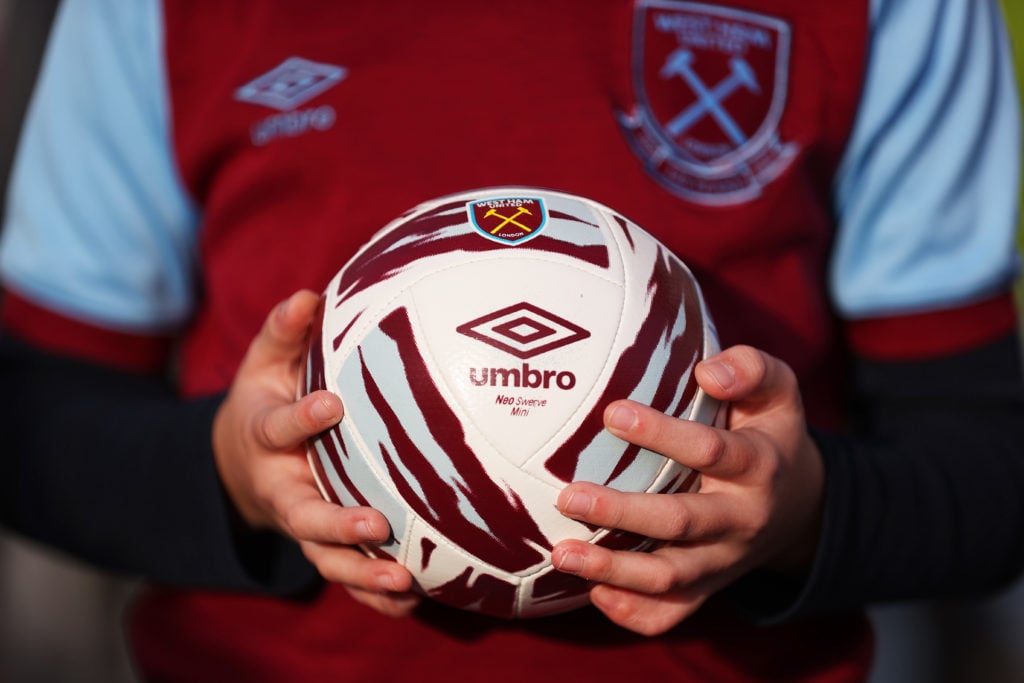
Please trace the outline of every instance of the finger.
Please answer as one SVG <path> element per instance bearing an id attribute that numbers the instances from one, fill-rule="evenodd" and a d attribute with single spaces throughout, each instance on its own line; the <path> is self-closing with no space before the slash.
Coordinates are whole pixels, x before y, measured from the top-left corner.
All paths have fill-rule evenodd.
<path id="1" fill-rule="evenodd" d="M 342 417 L 344 412 L 340 399 L 331 392 L 321 390 L 309 394 L 292 403 L 275 407 L 265 412 L 257 418 L 256 429 L 257 437 L 261 446 L 269 450 L 285 450 L 290 449 L 336 424 Z"/>
<path id="2" fill-rule="evenodd" d="M 576 482 L 562 489 L 556 502 L 557 509 L 565 516 L 598 526 L 629 531 L 651 538 L 684 542 L 705 542 L 719 538 L 738 524 L 737 506 L 725 495 L 714 493 L 664 495 L 660 494 L 625 492 L 586 482 Z"/>
<path id="3" fill-rule="evenodd" d="M 320 296 L 309 290 L 300 290 L 278 305 L 271 311 L 253 342 L 250 352 L 263 362 L 275 362 L 291 360 L 301 353 L 302 343 L 311 324 L 320 301 Z"/>
<path id="4" fill-rule="evenodd" d="M 752 347 L 740 345 L 731 347 L 696 365 L 695 375 L 702 389 L 713 397 L 721 400 L 754 402 L 787 403 L 799 396 L 795 374 L 789 366 L 779 359 Z"/>
<path id="5" fill-rule="evenodd" d="M 574 575 L 597 583 L 607 583 L 631 590 L 657 594 L 669 592 L 678 582 L 676 572 L 665 557 L 646 553 L 608 550 L 583 541 L 567 540 L 556 544 L 552 551 L 551 559 L 553 566 L 561 572 Z"/>
<path id="6" fill-rule="evenodd" d="M 748 436 L 690 421 L 672 417 L 648 406 L 629 400 L 618 400 L 608 405 L 604 414 L 605 427 L 615 435 L 625 440 L 670 458 L 690 468 L 711 476 L 727 479 L 737 478 L 751 470 L 752 451 L 748 448 Z"/>
<path id="7" fill-rule="evenodd" d="M 411 592 L 399 593 L 384 593 L 364 590 L 350 586 L 345 586 L 355 600 L 387 616 L 398 618 L 409 616 L 419 604 L 421 600 L 419 596 Z"/>
<path id="8" fill-rule="evenodd" d="M 291 537 L 298 540 L 324 544 L 357 545 L 364 543 L 378 543 L 386 541 L 391 535 L 390 527 L 385 517 L 377 510 L 367 507 L 345 507 L 323 500 L 317 493 L 315 498 L 309 497 L 290 503 L 281 518 L 281 529 Z"/>
<path id="9" fill-rule="evenodd" d="M 413 585 L 411 574 L 405 568 L 393 561 L 368 557 L 356 548 L 344 546 L 307 542 L 300 543 L 304 554 L 326 580 L 370 592 L 401 593 L 410 591 Z"/>
<path id="10" fill-rule="evenodd" d="M 709 578 L 721 575 L 735 564 L 737 552 L 726 544 L 709 544 L 685 546 L 666 546 L 651 552 L 615 551 L 580 540 L 567 540 L 556 544 L 552 551 L 552 564 L 560 571 L 578 576 L 592 582 L 608 584 L 648 594 L 659 595 L 690 588 Z"/>
<path id="11" fill-rule="evenodd" d="M 706 600 L 706 595 L 694 592 L 679 592 L 668 595 L 654 596 L 604 584 L 600 584 L 591 588 L 590 595 L 591 602 L 614 623 L 637 633 L 648 636 L 657 636 L 667 631 L 692 614 Z"/>

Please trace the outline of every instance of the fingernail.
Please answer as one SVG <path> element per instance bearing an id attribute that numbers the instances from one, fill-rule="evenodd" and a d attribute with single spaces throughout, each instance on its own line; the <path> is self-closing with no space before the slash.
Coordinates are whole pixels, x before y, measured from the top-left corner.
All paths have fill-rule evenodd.
<path id="1" fill-rule="evenodd" d="M 722 389 L 728 389 L 735 382 L 735 372 L 733 367 L 720 361 L 715 360 L 713 361 L 706 361 L 702 363 L 704 371 L 711 375 L 712 377 Z"/>
<path id="2" fill-rule="evenodd" d="M 390 574 L 382 574 L 377 576 L 377 585 L 379 589 L 389 592 L 397 592 L 397 586 L 393 578 Z"/>
<path id="3" fill-rule="evenodd" d="M 624 432 L 630 430 L 636 422 L 637 417 L 635 410 L 623 405 L 617 405 L 610 413 L 607 417 L 607 426 L 613 429 Z"/>
<path id="4" fill-rule="evenodd" d="M 570 551 L 564 551 L 556 566 L 559 571 L 576 574 L 582 572 L 584 565 L 584 557 L 578 553 Z"/>
<path id="5" fill-rule="evenodd" d="M 369 541 L 378 541 L 383 539 L 379 538 L 379 534 L 374 531 L 369 521 L 364 519 L 361 523 L 361 528 L 366 540 Z"/>
<path id="6" fill-rule="evenodd" d="M 314 403 L 311 409 L 313 417 L 318 421 L 323 422 L 333 418 L 334 414 L 334 409 L 326 399 L 320 399 Z"/>
<path id="7" fill-rule="evenodd" d="M 584 515 L 590 511 L 593 501 L 592 497 L 586 493 L 578 491 L 571 491 L 564 499 L 561 506 L 562 512 L 571 515 Z"/>

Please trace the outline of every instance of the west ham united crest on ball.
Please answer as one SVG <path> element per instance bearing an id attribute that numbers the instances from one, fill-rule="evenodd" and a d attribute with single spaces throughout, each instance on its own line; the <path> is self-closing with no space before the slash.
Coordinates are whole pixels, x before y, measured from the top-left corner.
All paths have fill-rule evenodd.
<path id="1" fill-rule="evenodd" d="M 799 149 L 796 144 L 779 139 L 778 125 L 786 102 L 791 31 L 785 22 L 769 16 L 736 9 L 674 0 L 640 0 L 635 7 L 632 66 L 636 101 L 631 110 L 618 115 L 625 134 L 651 175 L 681 197 L 704 204 L 736 204 L 759 196 L 763 188 L 787 168 Z"/>
<path id="2" fill-rule="evenodd" d="M 304 391 L 326 388 L 339 394 L 346 408 L 343 422 L 311 443 L 309 458 L 324 496 L 343 505 L 371 505 L 388 517 L 394 535 L 388 542 L 364 548 L 369 554 L 393 558 L 410 569 L 420 592 L 450 605 L 504 617 L 535 616 L 567 610 L 587 603 L 587 582 L 552 569 L 549 552 L 557 541 L 573 537 L 620 549 L 649 549 L 651 542 L 631 534 L 591 527 L 559 515 L 554 504 L 560 489 L 573 480 L 588 480 L 630 491 L 668 492 L 695 488 L 697 475 L 674 462 L 615 438 L 603 428 L 602 409 L 615 398 L 633 398 L 677 417 L 713 423 L 719 414 L 719 404 L 702 393 L 692 376 L 695 364 L 719 348 L 698 284 L 684 264 L 640 227 L 598 203 L 562 193 L 526 188 L 498 188 L 430 201 L 383 229 L 336 275 L 324 293 L 322 316 L 311 335 Z"/>
<path id="3" fill-rule="evenodd" d="M 546 208 L 542 197 L 501 197 L 496 199 L 474 201 L 467 204 L 467 211 L 472 223 L 481 234 L 489 239 L 510 244 L 522 243 L 539 235 L 547 221 Z"/>

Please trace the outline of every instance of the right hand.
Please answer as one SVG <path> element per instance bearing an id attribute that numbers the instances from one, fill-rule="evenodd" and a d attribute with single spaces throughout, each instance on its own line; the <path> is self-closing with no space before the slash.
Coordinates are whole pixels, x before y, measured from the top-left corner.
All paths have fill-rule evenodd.
<path id="1" fill-rule="evenodd" d="M 338 423 L 344 414 L 340 399 L 328 391 L 317 391 L 296 400 L 294 394 L 305 341 L 320 297 L 305 289 L 276 306 L 249 347 L 226 398 L 215 415 L 212 438 L 216 465 L 224 486 L 242 519 L 253 529 L 271 529 L 292 537 L 326 580 L 343 584 L 357 600 L 391 617 L 408 615 L 420 601 L 412 591 L 411 573 L 393 561 L 369 558 L 353 546 L 366 542 L 379 542 L 389 538 L 390 528 L 383 514 L 369 507 L 342 507 L 322 499 L 305 455 L 305 440 Z"/>

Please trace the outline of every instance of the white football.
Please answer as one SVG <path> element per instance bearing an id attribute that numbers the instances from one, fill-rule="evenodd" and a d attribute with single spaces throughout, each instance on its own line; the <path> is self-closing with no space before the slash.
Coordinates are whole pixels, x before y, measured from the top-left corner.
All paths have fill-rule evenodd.
<path id="1" fill-rule="evenodd" d="M 410 570 L 421 593 L 449 605 L 503 617 L 533 617 L 569 610 L 587 603 L 587 582 L 552 568 L 551 547 L 560 540 L 574 538 L 617 549 L 648 550 L 656 544 L 632 533 L 593 527 L 564 517 L 554 508 L 557 495 L 570 481 L 585 480 L 633 492 L 669 492 L 695 489 L 699 477 L 671 460 L 618 439 L 603 429 L 602 411 L 612 399 L 631 398 L 679 418 L 714 424 L 720 404 L 699 389 L 692 374 L 696 362 L 718 351 L 717 338 L 697 283 L 687 267 L 647 232 L 609 208 L 578 196 L 528 187 L 497 187 L 441 198 L 419 206 L 382 229 L 341 269 L 324 291 L 321 320 L 314 324 L 306 364 L 304 392 L 325 388 L 339 395 L 346 410 L 341 424 L 310 442 L 309 459 L 324 497 L 343 505 L 368 505 L 384 513 L 394 534 L 387 542 L 363 548 L 370 555 L 395 559 Z"/>

